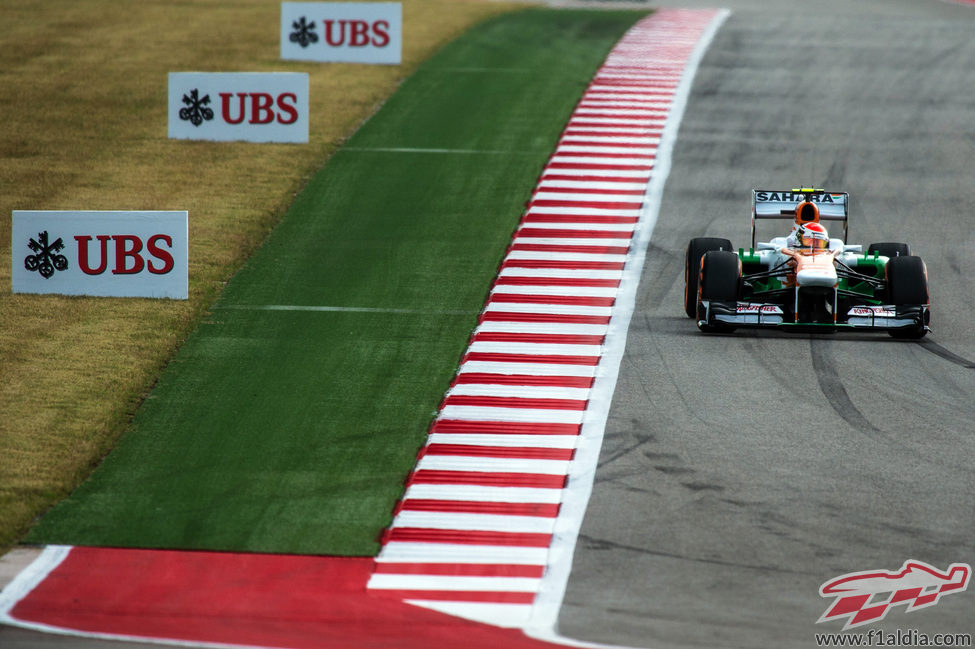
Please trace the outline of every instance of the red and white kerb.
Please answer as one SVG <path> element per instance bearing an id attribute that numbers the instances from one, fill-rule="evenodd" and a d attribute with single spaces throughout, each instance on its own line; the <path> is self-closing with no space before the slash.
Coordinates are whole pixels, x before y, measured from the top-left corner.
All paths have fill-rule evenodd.
<path id="1" fill-rule="evenodd" d="M 579 458 L 584 426 L 596 426 L 600 441 L 606 413 L 593 415 L 592 401 L 605 374 L 610 397 L 618 367 L 607 367 L 607 338 L 622 308 L 627 323 L 644 250 L 655 216 L 648 218 L 648 189 L 655 174 L 667 175 L 657 163 L 658 146 L 689 61 L 723 14 L 708 10 L 659 10 L 633 27 L 613 49 L 584 94 L 542 174 L 505 257 L 468 348 L 407 483 L 407 489 L 384 536 L 368 589 L 422 606 L 503 626 L 526 628 L 552 566 L 561 537 L 570 537 L 569 559 L 582 513 L 567 515 L 564 504 L 575 475 L 588 475 L 587 500 L 599 446 Z M 633 282 L 626 306 L 616 303 L 627 280 Z"/>

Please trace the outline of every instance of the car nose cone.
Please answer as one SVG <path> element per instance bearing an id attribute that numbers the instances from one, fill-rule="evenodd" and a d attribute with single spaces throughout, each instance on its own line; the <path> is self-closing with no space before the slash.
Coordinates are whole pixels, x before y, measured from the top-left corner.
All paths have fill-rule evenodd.
<path id="1" fill-rule="evenodd" d="M 837 285 L 837 277 L 834 269 L 827 269 L 814 268 L 810 269 L 803 269 L 798 271 L 796 277 L 797 284 L 801 287 L 824 287 L 831 288 Z"/>

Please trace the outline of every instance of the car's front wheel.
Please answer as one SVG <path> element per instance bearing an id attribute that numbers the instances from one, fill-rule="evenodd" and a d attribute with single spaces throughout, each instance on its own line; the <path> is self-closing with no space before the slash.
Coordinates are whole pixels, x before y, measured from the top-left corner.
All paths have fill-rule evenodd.
<path id="1" fill-rule="evenodd" d="M 876 252 L 879 255 L 891 258 L 902 256 L 907 256 L 911 255 L 910 247 L 908 243 L 890 242 L 881 242 L 869 244 L 867 252 L 868 257 Z"/>
<path id="2" fill-rule="evenodd" d="M 691 318 L 697 318 L 698 286 L 702 258 L 707 253 L 715 250 L 732 251 L 732 245 L 729 239 L 711 237 L 699 237 L 691 240 L 686 248 L 685 261 L 685 285 L 684 302 L 686 315 Z"/>
<path id="3" fill-rule="evenodd" d="M 698 326 L 701 331 L 707 333 L 726 333 L 734 331 L 735 327 L 727 324 L 711 324 L 704 322 L 705 316 L 701 302 L 706 300 L 715 302 L 736 303 L 741 291 L 741 265 L 738 255 L 730 251 L 718 250 L 706 252 L 701 261 L 699 283 L 699 292 L 696 306 L 698 318 Z"/>
<path id="4" fill-rule="evenodd" d="M 894 256 L 886 263 L 885 270 L 888 302 L 896 307 L 908 307 L 927 306 L 930 301 L 925 264 L 919 256 Z M 927 333 L 926 322 L 913 327 L 891 330 L 890 335 L 896 338 L 911 339 L 920 339 Z"/>

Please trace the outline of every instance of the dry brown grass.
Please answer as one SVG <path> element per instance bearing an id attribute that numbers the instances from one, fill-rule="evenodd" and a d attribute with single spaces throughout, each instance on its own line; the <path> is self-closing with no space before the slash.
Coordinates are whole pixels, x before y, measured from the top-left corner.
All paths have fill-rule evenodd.
<path id="1" fill-rule="evenodd" d="M 111 0 L 4 0 L 0 8 L 0 212 L 21 209 L 135 209 L 188 210 L 190 222 L 190 300 L 180 301 L 12 295 L 10 286 L 11 248 L 9 224 L 0 229 L 0 553 L 18 540 L 34 518 L 79 483 L 114 444 L 163 367 L 235 269 L 273 227 L 304 182 L 423 59 L 473 23 L 517 6 L 482 0 L 404 0 L 403 66 L 366 66 L 279 61 L 279 2 L 264 0 L 159 0 L 121 3 Z M 167 75 L 171 71 L 306 71 L 310 73 L 310 144 L 303 145 L 168 141 L 166 119 Z"/>

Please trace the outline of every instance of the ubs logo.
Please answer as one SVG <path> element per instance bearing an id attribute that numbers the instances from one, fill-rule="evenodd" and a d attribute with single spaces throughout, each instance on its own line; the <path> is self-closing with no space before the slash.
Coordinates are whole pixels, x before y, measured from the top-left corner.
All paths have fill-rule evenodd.
<path id="1" fill-rule="evenodd" d="M 370 21 L 359 19 L 323 19 L 325 43 L 332 47 L 340 47 L 346 45 L 353 47 L 364 47 L 368 45 L 381 48 L 385 47 L 390 44 L 390 21 L 381 19 Z M 293 30 L 289 36 L 290 42 L 295 43 L 304 48 L 319 41 L 318 35 L 315 31 L 315 22 L 308 23 L 306 16 L 302 16 L 291 24 Z"/>
<path id="2" fill-rule="evenodd" d="M 46 230 L 39 233 L 37 239 L 30 238 L 28 244 L 29 249 L 35 253 L 26 257 L 24 261 L 25 268 L 29 271 L 38 273 L 47 280 L 57 271 L 65 271 L 68 267 L 68 259 L 59 252 L 65 248 L 63 241 L 59 236 L 54 242 L 49 242 L 49 234 Z"/>
<path id="3" fill-rule="evenodd" d="M 187 105 L 179 110 L 179 117 L 181 120 L 188 121 L 196 127 L 200 126 L 204 120 L 212 120 L 214 117 L 214 112 L 209 106 L 211 100 L 209 95 L 200 98 L 198 89 L 194 88 L 188 95 L 184 94 L 182 98 L 182 102 Z"/>

